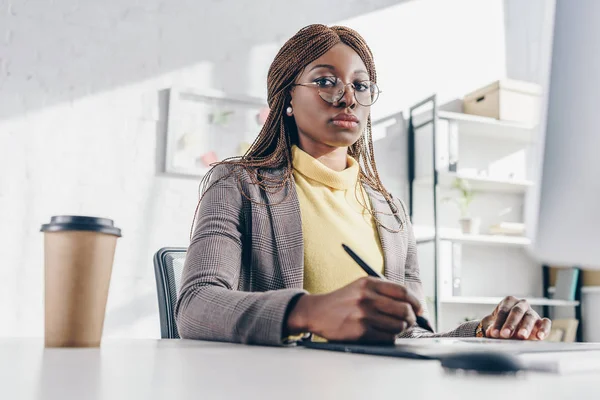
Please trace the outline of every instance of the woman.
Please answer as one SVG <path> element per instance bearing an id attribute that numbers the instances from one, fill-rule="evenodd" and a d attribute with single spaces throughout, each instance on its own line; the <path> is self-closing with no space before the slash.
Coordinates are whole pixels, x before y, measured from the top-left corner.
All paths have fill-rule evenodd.
<path id="1" fill-rule="evenodd" d="M 349 28 L 312 25 L 304 28 L 286 42 L 274 59 L 268 74 L 268 99 L 270 114 L 258 137 L 244 156 L 222 161 L 203 180 L 205 189 L 201 198 L 183 273 L 182 284 L 176 310 L 179 333 L 184 338 L 276 345 L 286 343 L 308 333 L 330 340 L 391 343 L 395 337 L 482 336 L 502 338 L 542 339 L 549 334 L 550 321 L 539 317 L 526 301 L 507 296 L 484 320 L 466 322 L 449 333 L 433 334 L 415 325 L 416 315 L 427 315 L 419 274 L 413 231 L 403 204 L 386 191 L 379 178 L 372 150 L 370 107 L 379 94 L 371 51 L 360 35 Z M 342 249 L 341 243 L 346 243 L 363 257 L 371 267 L 385 274 L 387 281 L 369 278 Z"/>

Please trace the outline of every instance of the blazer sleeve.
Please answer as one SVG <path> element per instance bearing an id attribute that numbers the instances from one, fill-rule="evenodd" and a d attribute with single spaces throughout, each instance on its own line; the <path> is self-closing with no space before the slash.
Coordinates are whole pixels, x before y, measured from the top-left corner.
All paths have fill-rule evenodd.
<path id="1" fill-rule="evenodd" d="M 413 229 L 409 216 L 404 212 L 406 224 L 405 227 L 407 231 L 408 241 L 407 254 L 405 268 L 405 284 L 418 298 L 423 308 L 424 316 L 427 319 L 429 315 L 427 307 L 420 277 L 420 272 L 417 254 L 417 247 Z M 417 326 L 414 326 L 404 331 L 397 336 L 401 338 L 442 337 L 474 337 L 478 325 L 480 320 L 474 320 L 463 323 L 453 330 L 441 333 L 432 333 Z M 406 210 L 401 203 L 400 210 Z"/>
<path id="2" fill-rule="evenodd" d="M 175 310 L 179 335 L 184 338 L 247 343 L 269 345 L 284 345 L 283 334 L 287 309 L 291 301 L 305 292 L 301 289 L 286 289 L 263 292 L 243 292 L 237 290 L 242 268 L 251 268 L 243 264 L 242 253 L 242 246 L 249 241 L 244 240 L 244 231 L 243 196 L 240 190 L 241 185 L 228 166 L 220 165 L 215 168 L 207 190 L 198 210 L 192 237 L 185 260 L 182 276 L 182 284 Z"/>

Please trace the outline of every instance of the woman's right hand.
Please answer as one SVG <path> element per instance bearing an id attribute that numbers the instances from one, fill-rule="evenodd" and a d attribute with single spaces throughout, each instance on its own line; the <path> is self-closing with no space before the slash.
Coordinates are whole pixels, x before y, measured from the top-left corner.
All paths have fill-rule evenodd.
<path id="1" fill-rule="evenodd" d="M 331 293 L 320 295 L 302 295 L 291 311 L 287 320 L 288 331 L 292 334 L 304 332 L 310 332 L 331 341 L 345 341 L 375 343 L 393 343 L 396 335 L 416 323 L 416 316 L 421 314 L 421 306 L 419 301 L 406 287 L 392 282 L 370 277 L 361 278 L 346 286 Z"/>

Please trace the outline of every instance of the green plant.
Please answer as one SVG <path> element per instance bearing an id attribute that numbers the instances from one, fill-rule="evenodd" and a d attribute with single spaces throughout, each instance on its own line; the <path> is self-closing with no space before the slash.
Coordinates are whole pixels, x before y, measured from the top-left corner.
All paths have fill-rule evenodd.
<path id="1" fill-rule="evenodd" d="M 208 119 L 210 124 L 215 125 L 226 126 L 230 121 L 230 117 L 234 116 L 234 111 L 228 110 L 222 111 L 224 110 L 218 110 L 208 115 Z"/>
<path id="2" fill-rule="evenodd" d="M 456 178 L 452 184 L 452 189 L 456 190 L 460 194 L 456 197 L 445 197 L 443 200 L 447 202 L 451 201 L 455 203 L 459 209 L 461 216 L 461 218 L 465 218 L 469 217 L 469 208 L 472 202 L 475 197 L 475 193 L 472 189 L 468 182 L 464 179 L 460 178 Z"/>

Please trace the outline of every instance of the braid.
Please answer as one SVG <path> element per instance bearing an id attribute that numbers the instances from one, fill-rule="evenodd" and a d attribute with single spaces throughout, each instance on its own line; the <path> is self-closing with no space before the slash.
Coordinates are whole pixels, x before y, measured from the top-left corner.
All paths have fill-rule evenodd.
<path id="1" fill-rule="evenodd" d="M 297 129 L 293 120 L 285 117 L 284 110 L 291 100 L 290 87 L 306 65 L 323 55 L 339 42 L 349 46 L 360 56 L 366 67 L 371 81 L 376 82 L 376 73 L 372 52 L 362 37 L 354 30 L 341 26 L 328 27 L 320 24 L 315 24 L 304 27 L 285 43 L 275 57 L 268 71 L 267 85 L 269 112 L 267 119 L 257 137 L 243 156 L 231 157 L 215 164 L 201 181 L 202 195 L 195 210 L 194 221 L 201 201 L 205 194 L 218 180 L 207 186 L 215 166 L 222 164 L 233 166 L 231 173 L 219 179 L 224 179 L 235 173 L 242 195 L 252 203 L 266 205 L 250 198 L 242 189 L 240 171 L 245 169 L 253 184 L 270 193 L 279 192 L 291 182 L 293 172 L 291 148 Z M 373 216 L 378 224 L 391 232 L 399 232 L 403 227 L 404 223 L 390 193 L 384 187 L 380 179 L 374 158 L 371 128 L 371 119 L 369 115 L 365 131 L 358 141 L 348 148 L 348 154 L 358 162 L 360 167 L 359 183 L 367 185 L 383 195 L 399 223 L 398 229 L 383 226 L 377 218 L 376 213 L 368 207 L 363 195 L 361 203 Z M 261 169 L 281 168 L 284 172 L 281 176 L 273 178 L 260 173 Z"/>

